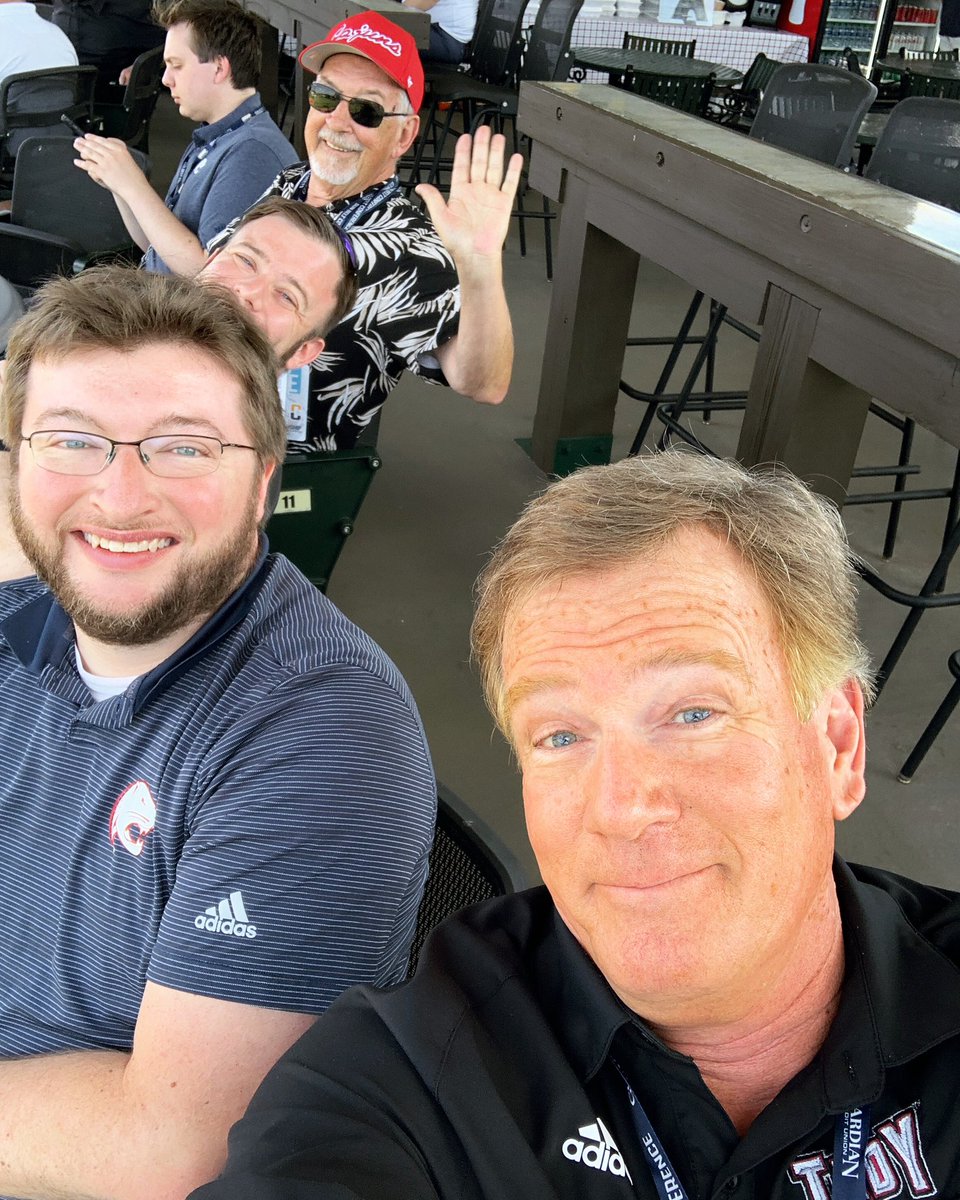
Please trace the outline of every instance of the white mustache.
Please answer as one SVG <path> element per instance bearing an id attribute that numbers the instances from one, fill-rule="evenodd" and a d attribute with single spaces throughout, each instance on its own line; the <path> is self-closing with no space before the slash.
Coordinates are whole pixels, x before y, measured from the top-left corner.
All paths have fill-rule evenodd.
<path id="1" fill-rule="evenodd" d="M 341 135 L 334 132 L 328 133 L 320 134 L 318 140 L 324 142 L 333 148 L 344 151 L 358 151 L 362 150 L 362 146 L 345 135 Z"/>

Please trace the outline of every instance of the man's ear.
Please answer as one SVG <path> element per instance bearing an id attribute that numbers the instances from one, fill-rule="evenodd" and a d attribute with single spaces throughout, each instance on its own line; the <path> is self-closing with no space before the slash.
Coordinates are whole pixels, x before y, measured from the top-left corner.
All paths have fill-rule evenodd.
<path id="1" fill-rule="evenodd" d="M 279 468 L 277 463 L 268 463 L 258 485 L 258 495 L 257 518 L 261 530 L 265 524 L 267 501 L 270 490 L 270 483 Z"/>
<path id="2" fill-rule="evenodd" d="M 401 131 L 398 137 L 396 156 L 399 158 L 406 154 L 417 138 L 420 126 L 419 116 L 413 114 L 401 121 Z"/>
<path id="3" fill-rule="evenodd" d="M 214 82 L 219 84 L 222 83 L 230 82 L 232 75 L 232 70 L 229 61 L 226 57 L 221 55 L 214 58 L 215 71 L 214 78 Z"/>
<path id="4" fill-rule="evenodd" d="M 284 365 L 284 370 L 291 370 L 311 362 L 321 354 L 325 346 L 325 339 L 317 337 L 304 342 L 286 361 Z"/>
<path id="5" fill-rule="evenodd" d="M 864 697 L 859 682 L 849 679 L 829 695 L 825 732 L 832 751 L 831 773 L 833 782 L 833 815 L 836 820 L 844 820 L 858 807 L 865 794 L 865 748 Z"/>

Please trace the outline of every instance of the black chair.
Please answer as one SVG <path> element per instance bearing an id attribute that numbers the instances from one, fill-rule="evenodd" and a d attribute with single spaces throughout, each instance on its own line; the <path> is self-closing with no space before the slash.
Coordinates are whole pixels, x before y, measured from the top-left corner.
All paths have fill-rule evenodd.
<path id="1" fill-rule="evenodd" d="M 491 0 L 478 22 L 465 72 L 453 64 L 429 64 L 425 71 L 426 91 L 426 113 L 405 184 L 408 189 L 421 181 L 421 172 L 427 149 L 431 150 L 429 180 L 433 183 L 439 176 L 443 164 L 442 152 L 455 116 L 460 115 L 462 129 L 468 129 L 472 121 L 472 102 L 470 90 L 474 83 L 515 86 L 524 45 L 523 20 L 529 0 Z M 441 122 L 439 115 L 441 111 L 445 114 Z"/>
<path id="2" fill-rule="evenodd" d="M 265 529 L 272 549 L 287 556 L 319 590 L 325 591 L 346 538 L 353 532 L 356 519 L 375 472 L 381 467 L 381 456 L 375 448 L 361 445 L 350 449 L 334 451 L 291 452 L 284 463 L 279 501 Z"/>
<path id="3" fill-rule="evenodd" d="M 698 77 L 635 73 L 627 70 L 623 80 L 623 87 L 637 95 L 697 116 L 705 116 L 715 81 L 714 74 Z"/>
<path id="4" fill-rule="evenodd" d="M 439 185 L 445 139 L 449 133 L 454 112 L 459 111 L 472 130 L 488 119 L 502 130 L 506 121 L 511 123 L 515 150 L 519 146 L 515 123 L 519 99 L 520 81 L 546 81 L 561 82 L 567 79 L 573 62 L 570 47 L 571 31 L 584 0 L 542 0 L 535 23 L 530 33 L 515 78 L 500 84 L 479 81 L 463 74 L 436 82 L 433 89 L 430 114 L 432 119 L 441 103 L 449 104 L 446 121 L 437 141 L 429 182 Z M 524 208 L 525 182 L 521 182 L 516 209 L 521 255 L 526 254 L 525 221 L 531 219 L 544 220 L 547 277 L 552 278 L 552 244 L 549 226 L 555 215 L 544 196 L 542 212 L 532 212 Z M 419 179 L 419 155 L 411 179 Z M 495 19 L 496 5 L 487 22 Z"/>
<path id="5" fill-rule="evenodd" d="M 0 222 L 0 272 L 26 295 L 52 274 L 72 274 L 97 261 L 119 260 L 138 261 L 141 253 L 128 234 L 112 194 L 74 166 L 75 151 L 71 140 L 57 136 L 29 138 L 20 148 L 14 172 L 9 224 Z M 138 151 L 130 151 L 148 178 L 151 162 Z"/>
<path id="6" fill-rule="evenodd" d="M 666 54 L 689 58 L 695 58 L 696 39 L 676 40 L 655 38 L 627 32 L 623 36 L 623 48 L 646 52 Z"/>
<path id="7" fill-rule="evenodd" d="M 740 83 L 714 96 L 711 103 L 711 116 L 722 124 L 748 129 L 755 115 L 763 94 L 780 63 L 758 52 Z"/>
<path id="8" fill-rule="evenodd" d="M 449 73 L 450 69 L 460 71 L 470 71 L 473 58 L 478 46 L 486 41 L 487 36 L 486 25 L 494 6 L 493 0 L 479 0 L 473 34 L 470 40 L 467 54 L 462 62 L 457 64 L 451 63 L 430 62 L 425 65 L 425 72 L 428 76 L 432 72 Z"/>
<path id="9" fill-rule="evenodd" d="M 912 97 L 899 103 L 889 112 L 873 153 L 864 170 L 864 177 L 960 212 L 960 101 L 923 97 Z M 950 486 L 907 490 L 907 478 L 919 472 L 919 467 L 910 462 L 916 423 L 874 402 L 870 411 L 900 432 L 900 445 L 897 465 L 889 468 L 860 468 L 856 473 L 860 478 L 881 474 L 894 474 L 893 493 L 851 493 L 846 504 L 891 503 L 883 549 L 883 558 L 892 557 L 903 502 L 937 499 L 949 499 L 943 541 L 945 545 L 960 514 L 960 456 Z M 954 51 L 943 52 L 954 57 Z"/>
<path id="10" fill-rule="evenodd" d="M 924 97 L 960 100 L 960 79 L 939 79 L 911 72 L 907 72 L 904 78 L 904 97 Z"/>
<path id="11" fill-rule="evenodd" d="M 842 68 L 811 63 L 807 64 L 784 64 L 773 73 L 765 89 L 749 132 L 751 137 L 821 162 L 848 169 L 852 161 L 857 131 L 863 119 L 877 95 L 877 88 L 866 79 Z"/>
<path id="12" fill-rule="evenodd" d="M 914 96 L 902 101 L 892 109 L 864 173 L 864 177 L 960 212 L 960 100 Z"/>
<path id="13" fill-rule="evenodd" d="M 889 108 L 911 94 L 926 94 L 939 95 L 939 92 L 911 91 L 911 76 L 909 63 L 943 61 L 957 61 L 960 54 L 957 50 L 910 50 L 900 48 L 884 57 L 891 63 L 892 69 L 874 68 L 873 76 L 879 87 L 878 107 Z M 920 89 L 926 85 L 920 84 Z"/>
<path id="14" fill-rule="evenodd" d="M 524 44 L 523 35 L 523 20 L 529 0 L 492 0 L 478 16 L 478 24 L 471 45 L 471 52 L 467 63 L 470 78 L 497 85 L 510 83 L 516 79 Z M 432 64 L 427 73 L 439 82 L 442 74 L 438 64 Z"/>
<path id="15" fill-rule="evenodd" d="M 942 50 L 910 50 L 905 48 L 899 51 L 900 56 L 906 61 L 957 61 L 960 56 L 960 50 L 956 49 Z"/>
<path id="16" fill-rule="evenodd" d="M 523 19 L 529 0 L 484 0 L 478 11 L 478 20 L 468 59 L 464 64 L 431 63 L 425 66 L 425 115 L 421 122 L 421 131 L 413 150 L 403 164 L 405 170 L 404 185 L 408 192 L 421 181 L 424 163 L 429 164 L 428 179 L 433 182 L 452 166 L 452 158 L 442 155 L 455 118 L 459 118 L 460 131 L 470 128 L 473 117 L 472 100 L 454 98 L 460 84 L 469 89 L 469 79 L 497 85 L 515 83 L 524 45 Z"/>
<path id="17" fill-rule="evenodd" d="M 647 53 L 655 53 L 678 57 L 693 58 L 696 46 L 696 39 L 678 40 L 663 39 L 625 32 L 623 36 L 623 49 Z M 608 81 L 611 86 L 625 87 L 623 73 L 610 71 Z M 574 77 L 578 79 L 584 77 L 585 73 L 577 67 Z"/>
<path id="18" fill-rule="evenodd" d="M 164 71 L 163 48 L 157 47 L 140 55 L 133 63 L 130 78 L 117 103 L 97 103 L 95 112 L 104 136 L 119 138 L 129 145 L 147 153 L 149 148 L 149 127 L 161 90 L 161 81 Z"/>
<path id="19" fill-rule="evenodd" d="M 61 238 L 2 222 L 0 226 L 0 273 L 16 290 L 21 297 L 27 298 L 46 280 L 57 275 L 71 275 L 82 269 L 85 264 L 78 247 Z"/>
<path id="20" fill-rule="evenodd" d="M 517 860 L 487 825 L 458 797 L 442 785 L 438 785 L 438 804 L 435 837 L 429 860 L 430 871 L 418 912 L 415 936 L 411 950 L 409 974 L 415 970 L 426 937 L 442 920 L 463 908 L 486 899 L 511 894 L 526 886 L 527 882 Z"/>
<path id="21" fill-rule="evenodd" d="M 93 126 L 93 93 L 97 74 L 95 66 L 56 68 L 7 76 L 0 84 L 0 181 L 10 181 L 19 148 L 26 139 L 38 136 L 57 136 L 71 139 L 75 136 L 61 121 L 61 116 L 65 114 L 86 130 Z"/>

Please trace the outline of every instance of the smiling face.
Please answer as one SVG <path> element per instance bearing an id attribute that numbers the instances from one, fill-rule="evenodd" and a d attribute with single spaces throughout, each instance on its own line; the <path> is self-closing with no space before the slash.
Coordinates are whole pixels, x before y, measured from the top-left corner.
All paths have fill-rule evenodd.
<path id="1" fill-rule="evenodd" d="M 738 1017 L 764 983 L 781 978 L 834 920 L 835 900 L 831 870 L 835 820 L 847 816 L 863 795 L 862 705 L 856 684 L 832 690 L 805 723 L 797 717 L 786 667 L 767 602 L 735 553 L 704 529 L 685 529 L 661 552 L 607 573 L 578 576 L 532 594 L 508 619 L 502 658 L 511 732 L 521 766 L 528 833 L 542 873 L 562 917 L 625 1004 L 652 1020 Z"/>
<path id="2" fill-rule="evenodd" d="M 47 581 L 83 636 L 98 642 L 136 646 L 164 643 L 158 662 L 183 643 L 240 584 L 254 562 L 268 474 L 250 449 L 225 449 L 217 472 L 194 478 L 160 478 L 147 471 L 134 447 L 118 446 L 114 460 L 96 476 L 66 476 L 39 468 L 27 443 L 21 443 L 11 492 L 15 532 L 39 575 Z M 167 343 L 145 345 L 129 354 L 98 349 L 75 353 L 59 362 L 35 361 L 30 368 L 22 429 L 25 436 L 41 430 L 76 430 L 126 442 L 167 433 L 210 435 L 225 443 L 251 443 L 241 413 L 241 390 L 232 374 L 197 348 Z"/>
<path id="3" fill-rule="evenodd" d="M 245 224 L 204 267 L 197 278 L 202 282 L 216 282 L 233 292 L 267 336 L 281 361 L 290 369 L 311 361 L 323 351 L 323 338 L 310 336 L 316 328 L 325 326 L 335 307 L 339 265 L 332 249 L 279 215 L 272 214 Z"/>
<path id="4" fill-rule="evenodd" d="M 173 26 L 167 31 L 164 49 L 165 69 L 161 81 L 169 90 L 183 117 L 196 122 L 217 120 L 222 115 L 219 110 L 223 102 L 219 94 L 225 71 L 224 60 L 218 59 L 205 63 L 200 62 L 192 46 L 189 24 L 182 23 Z"/>
<path id="5" fill-rule="evenodd" d="M 350 117 L 346 103 L 341 102 L 332 113 L 322 113 L 310 108 L 305 125 L 304 138 L 312 173 L 311 192 L 322 191 L 321 202 L 353 195 L 389 178 L 395 173 L 397 160 L 410 148 L 419 127 L 417 116 L 386 117 L 378 128 L 372 129 L 356 124 Z M 348 98 L 376 100 L 388 113 L 404 109 L 404 92 L 372 62 L 354 55 L 337 54 L 323 62 L 317 79 Z"/>

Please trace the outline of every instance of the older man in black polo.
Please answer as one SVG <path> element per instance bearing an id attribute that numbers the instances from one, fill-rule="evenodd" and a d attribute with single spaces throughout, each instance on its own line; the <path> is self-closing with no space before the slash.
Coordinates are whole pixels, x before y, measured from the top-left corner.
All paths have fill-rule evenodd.
<path id="1" fill-rule="evenodd" d="M 857 636 L 854 575 L 839 516 L 796 480 L 690 455 L 668 454 L 579 472 L 547 490 L 510 530 L 481 579 L 474 635 L 489 702 L 521 765 L 527 826 L 546 886 L 467 910 L 435 931 L 412 982 L 388 994 L 361 988 L 345 997 L 281 1060 L 232 1134 L 227 1173 L 198 1194 L 205 1200 L 456 1200 L 732 1197 L 796 1200 L 960 1195 L 960 897 L 870 868 L 850 866 L 834 855 L 834 829 L 864 798 L 866 659 Z"/>

